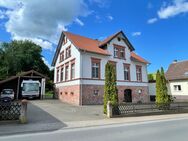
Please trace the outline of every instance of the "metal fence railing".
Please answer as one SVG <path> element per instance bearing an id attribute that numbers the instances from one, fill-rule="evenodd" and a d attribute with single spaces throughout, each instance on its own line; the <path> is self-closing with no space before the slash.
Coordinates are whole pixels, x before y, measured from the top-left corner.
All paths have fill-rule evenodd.
<path id="1" fill-rule="evenodd" d="M 159 113 L 164 112 L 162 113 L 169 112 L 188 112 L 188 103 L 184 103 L 180 102 L 182 103 L 177 102 L 179 103 L 164 104 L 160 104 L 162 105 L 160 106 L 155 103 L 123 103 L 119 104 L 116 106 L 112 108 L 112 114 L 115 115 L 121 115 L 138 114 L 144 114 L 155 113 Z"/>
<path id="2" fill-rule="evenodd" d="M 21 103 L 17 101 L 5 102 L 0 101 L 0 120 L 18 120 L 21 113 Z"/>

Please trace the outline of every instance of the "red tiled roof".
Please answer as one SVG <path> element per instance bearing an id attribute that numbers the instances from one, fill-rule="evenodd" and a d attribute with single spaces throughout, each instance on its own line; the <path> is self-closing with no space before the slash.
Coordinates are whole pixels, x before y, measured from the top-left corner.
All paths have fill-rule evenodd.
<path id="1" fill-rule="evenodd" d="M 78 35 L 68 32 L 64 32 L 65 36 L 67 36 L 68 40 L 69 38 L 73 44 L 80 49 L 83 50 L 90 52 L 92 52 L 105 55 L 110 55 L 110 53 L 106 50 L 99 48 L 100 41 L 92 39 Z"/>
<path id="2" fill-rule="evenodd" d="M 130 48 L 131 52 L 132 50 L 133 52 L 134 48 L 128 40 L 127 38 L 122 31 L 120 31 L 116 33 L 102 41 L 96 40 L 82 36 L 68 32 L 63 32 L 60 38 L 60 39 L 55 55 L 53 59 L 52 65 L 54 66 L 59 52 L 61 47 L 62 41 L 65 35 L 68 39 L 79 49 L 90 52 L 105 55 L 111 55 L 108 51 L 101 48 L 100 47 L 108 43 L 109 42 L 119 34 L 122 33 L 125 38 L 125 42 L 127 43 Z M 131 59 L 134 61 L 136 61 L 148 64 L 149 62 L 144 59 L 141 57 L 132 52 L 131 53 Z"/>
<path id="3" fill-rule="evenodd" d="M 108 43 L 109 42 L 115 37 L 123 31 L 120 31 L 108 37 L 101 42 L 100 42 L 99 46 L 102 46 Z"/>
<path id="4" fill-rule="evenodd" d="M 131 59 L 134 61 L 143 62 L 141 63 L 149 64 L 149 62 L 144 59 L 133 52 L 131 52 Z"/>

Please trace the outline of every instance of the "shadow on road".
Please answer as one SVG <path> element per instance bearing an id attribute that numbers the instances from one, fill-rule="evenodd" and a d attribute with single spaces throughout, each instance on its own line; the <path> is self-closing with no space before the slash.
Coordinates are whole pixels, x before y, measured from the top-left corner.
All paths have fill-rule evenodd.
<path id="1" fill-rule="evenodd" d="M 57 130 L 61 128 L 66 127 L 66 124 L 65 124 L 54 117 L 37 106 L 34 105 L 30 103 L 28 105 L 28 113 L 27 111 L 28 119 L 28 123 L 26 124 L 20 124 L 19 121 L 0 121 L 0 136 L 5 135 L 19 134 L 26 133 L 37 132 L 52 131 Z"/>

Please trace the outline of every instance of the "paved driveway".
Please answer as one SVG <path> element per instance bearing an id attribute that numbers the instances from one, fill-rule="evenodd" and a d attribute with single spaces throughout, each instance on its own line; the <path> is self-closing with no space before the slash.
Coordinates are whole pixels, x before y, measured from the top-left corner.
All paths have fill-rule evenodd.
<path id="1" fill-rule="evenodd" d="M 35 105 L 39 107 L 45 111 L 59 120 L 63 122 L 81 121 L 96 120 L 104 119 L 105 117 L 103 114 L 103 107 L 102 105 L 98 105 L 80 106 L 76 106 L 64 103 L 58 100 L 34 100 L 36 101 L 31 101 L 32 104 Z"/>
<path id="2" fill-rule="evenodd" d="M 51 115 L 47 112 L 43 110 L 37 106 L 33 105 L 32 102 L 28 104 L 28 109 L 27 113 L 28 119 L 28 123 L 26 124 L 20 124 L 19 121 L 0 121 L 0 137 L 1 135 L 14 134 L 24 133 L 33 132 L 50 131 L 57 130 L 61 128 L 66 127 L 66 125 L 62 122 Z"/>

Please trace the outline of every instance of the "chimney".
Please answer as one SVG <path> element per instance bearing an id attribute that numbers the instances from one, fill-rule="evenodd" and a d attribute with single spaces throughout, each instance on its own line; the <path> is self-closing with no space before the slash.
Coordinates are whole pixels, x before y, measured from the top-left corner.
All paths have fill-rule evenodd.
<path id="1" fill-rule="evenodd" d="M 174 60 L 173 63 L 177 63 L 178 61 L 179 60 Z"/>

